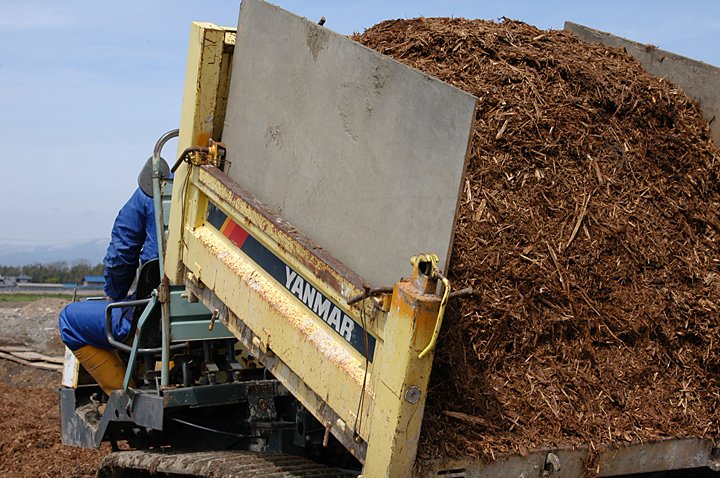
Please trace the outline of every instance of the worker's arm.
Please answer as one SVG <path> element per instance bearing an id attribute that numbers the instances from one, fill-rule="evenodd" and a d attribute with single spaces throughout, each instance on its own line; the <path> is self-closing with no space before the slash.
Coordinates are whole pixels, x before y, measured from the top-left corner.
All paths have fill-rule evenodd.
<path id="1" fill-rule="evenodd" d="M 154 214 L 152 199 L 148 197 L 138 188 L 133 195 L 118 213 L 112 230 L 110 244 L 104 260 L 105 268 L 105 285 L 104 290 L 110 300 L 123 300 L 127 295 L 128 291 L 134 280 L 141 256 L 147 260 L 147 256 L 157 257 L 157 246 L 155 237 Z"/>

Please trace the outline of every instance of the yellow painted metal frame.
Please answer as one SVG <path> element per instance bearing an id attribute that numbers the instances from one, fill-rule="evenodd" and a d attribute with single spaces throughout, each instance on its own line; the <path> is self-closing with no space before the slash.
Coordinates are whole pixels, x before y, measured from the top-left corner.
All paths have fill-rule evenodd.
<path id="1" fill-rule="evenodd" d="M 346 299 L 364 291 L 362 280 L 261 204 L 214 166 L 183 166 L 176 172 L 173 196 L 166 261 L 169 278 L 178 284 L 184 281 L 189 291 L 200 298 L 211 310 L 221 310 L 220 319 L 248 348 L 348 450 L 364 464 L 364 477 L 411 476 L 416 453 L 433 353 L 418 357 L 431 340 L 441 301 L 434 293 L 436 281 L 421 275 L 416 263 L 412 278 L 396 283 L 391 301 L 370 299 L 349 307 Z M 221 140 L 222 113 L 229 79 L 228 30 L 209 25 L 193 24 L 180 135 L 180 150 L 209 138 Z M 375 353 L 370 364 L 305 305 L 217 230 L 204 222 L 210 201 L 336 304 L 377 339 Z"/>
<path id="2" fill-rule="evenodd" d="M 191 146 L 207 147 L 209 139 L 217 140 L 221 137 L 225 113 L 232 61 L 232 57 L 236 36 L 236 28 L 219 27 L 210 23 L 193 22 L 191 28 L 178 145 L 178 156 L 187 148 Z M 182 244 L 182 229 L 176 226 L 182 223 L 188 196 L 184 194 L 174 194 L 171 206 L 170 226 L 168 234 L 165 267 L 166 274 L 171 281 L 179 284 L 183 282 Z M 188 165 L 183 163 L 175 173 L 175 183 L 182 189 L 186 180 Z"/>

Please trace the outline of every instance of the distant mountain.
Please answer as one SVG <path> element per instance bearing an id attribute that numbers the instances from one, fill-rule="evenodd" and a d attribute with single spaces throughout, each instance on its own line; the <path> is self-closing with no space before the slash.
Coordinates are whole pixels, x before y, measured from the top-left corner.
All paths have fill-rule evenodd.
<path id="1" fill-rule="evenodd" d="M 13 266 L 19 266 L 37 263 L 43 264 L 61 261 L 66 261 L 70 266 L 75 261 L 83 259 L 89 261 L 90 265 L 98 265 L 104 257 L 110 240 L 105 238 L 86 242 L 63 243 L 42 245 L 28 245 L 0 244 L 0 265 Z"/>

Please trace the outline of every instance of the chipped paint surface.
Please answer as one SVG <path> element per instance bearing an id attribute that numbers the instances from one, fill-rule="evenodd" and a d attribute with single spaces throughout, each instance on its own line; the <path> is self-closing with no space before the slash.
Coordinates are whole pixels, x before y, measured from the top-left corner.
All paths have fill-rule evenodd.
<path id="1" fill-rule="evenodd" d="M 188 146 L 206 146 L 209 138 L 219 139 L 222 132 L 226 107 L 227 90 L 229 83 L 230 71 L 229 66 L 232 62 L 232 53 L 236 36 L 233 28 L 219 27 L 210 23 L 192 22 L 180 124 L 180 135 L 178 139 L 178 157 Z M 165 272 L 173 282 L 180 283 L 184 272 L 182 260 L 184 250 L 182 236 L 187 218 L 183 214 L 191 198 L 190 192 L 179 187 L 177 192 L 173 195 L 168 234 L 165 267 Z M 176 184 L 183 184 L 192 171 L 184 163 L 175 173 Z"/>
<path id="2" fill-rule="evenodd" d="M 197 179 L 193 179 L 193 185 L 198 187 L 202 196 L 207 195 L 207 199 L 222 207 L 231 218 L 255 236 L 265 247 L 286 259 L 291 267 L 307 276 L 316 278 L 328 296 L 338 303 L 346 304 L 347 299 L 363 292 L 365 283 L 359 276 L 269 209 L 216 167 L 206 165 L 194 169 L 198 172 Z M 381 310 L 379 298 L 371 298 L 357 303 L 349 308 L 357 322 L 361 313 L 365 315 L 369 332 L 382 340 L 385 313 Z M 205 214 L 200 211 L 197 216 Z"/>
<path id="3" fill-rule="evenodd" d="M 256 226 L 275 241 L 281 247 L 298 259 L 318 277 L 324 281 L 331 287 L 347 297 L 362 292 L 364 280 L 299 231 L 289 223 L 277 215 L 234 181 L 217 168 L 204 166 L 199 177 L 200 184 L 206 186 L 212 194 L 216 195 L 219 202 L 224 203 L 241 213 L 234 217 L 241 216 L 245 218 L 245 223 L 250 226 Z"/>
<path id="4" fill-rule="evenodd" d="M 216 258 L 232 270 L 238 281 L 244 282 L 261 296 L 262 300 L 290 323 L 300 336 L 311 343 L 358 385 L 362 385 L 365 372 L 359 361 L 354 358 L 344 347 L 319 325 L 299 306 L 295 297 L 280 288 L 272 281 L 267 279 L 227 246 L 214 232 L 206 228 L 199 228 L 193 233 L 206 248 L 214 254 Z M 236 315 L 241 316 L 246 311 L 232 310 Z M 232 308 L 232 304 L 227 305 Z"/>

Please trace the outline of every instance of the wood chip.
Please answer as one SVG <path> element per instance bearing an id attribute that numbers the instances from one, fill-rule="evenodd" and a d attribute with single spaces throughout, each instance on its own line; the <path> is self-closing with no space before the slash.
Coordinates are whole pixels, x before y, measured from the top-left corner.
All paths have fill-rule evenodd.
<path id="1" fill-rule="evenodd" d="M 649 441 L 675 435 L 720 439 L 720 353 L 715 349 L 720 342 L 720 219 L 720 156 L 696 103 L 668 82 L 653 77 L 623 50 L 583 42 L 567 31 L 543 31 L 521 22 L 423 18 L 382 22 L 353 39 L 477 96 L 478 108 L 465 179 L 474 200 L 460 205 L 449 272 L 454 290 L 473 286 L 474 296 L 450 302 L 436 350 L 419 448 L 422 458 L 474 455 L 490 460 L 502 453 L 523 453 L 548 446 L 591 446 L 625 440 Z M 528 421 L 508 421 L 512 416 L 528 417 Z M 546 380 L 534 378 L 543 369 Z M 476 208 L 478 196 L 487 200 Z"/>

